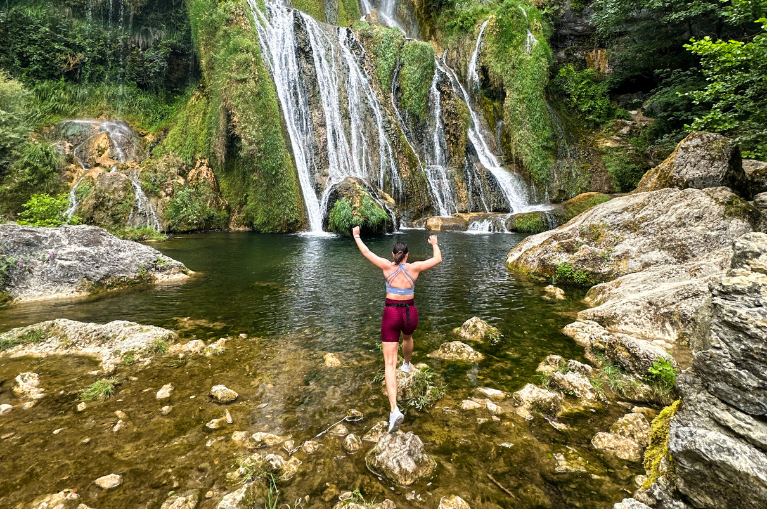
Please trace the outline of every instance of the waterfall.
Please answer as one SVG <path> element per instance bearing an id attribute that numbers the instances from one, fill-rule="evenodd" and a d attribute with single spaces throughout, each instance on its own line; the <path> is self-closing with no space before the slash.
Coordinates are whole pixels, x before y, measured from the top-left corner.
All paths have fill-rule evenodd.
<path id="1" fill-rule="evenodd" d="M 489 20 L 490 19 L 484 21 L 481 27 L 469 65 L 468 70 L 468 75 L 469 83 L 473 90 L 479 90 L 480 86 L 480 80 L 477 71 L 480 55 L 480 48 L 484 32 Z"/>
<path id="2" fill-rule="evenodd" d="M 454 199 L 454 193 L 446 174 L 445 168 L 447 164 L 445 153 L 446 142 L 444 132 L 444 124 L 442 116 L 441 99 L 440 92 L 438 88 L 439 73 L 435 72 L 431 85 L 429 97 L 430 114 L 433 125 L 432 132 L 432 140 L 433 154 L 430 163 L 425 170 L 428 185 L 435 200 L 437 207 L 440 216 L 450 216 L 452 212 L 458 212 Z"/>
<path id="3" fill-rule="evenodd" d="M 274 79 L 281 108 L 288 130 L 302 192 L 308 213 L 310 232 L 322 232 L 322 224 L 330 194 L 334 186 L 348 177 L 356 177 L 375 184 L 381 190 L 389 182 L 395 195 L 402 194 L 402 184 L 395 161 L 395 155 L 387 135 L 387 121 L 384 109 L 371 85 L 371 79 L 363 65 L 354 54 L 358 51 L 364 57 L 364 52 L 350 29 L 337 27 L 331 30 L 323 28 L 317 21 L 301 12 L 272 2 L 266 3 L 266 13 L 261 11 L 255 0 L 248 0 L 256 25 L 264 59 Z M 296 57 L 299 52 L 299 43 L 295 33 L 297 26 L 304 31 L 311 50 L 314 78 L 318 90 L 326 131 L 327 178 L 323 185 L 320 165 L 312 149 L 323 145 L 316 137 L 315 121 L 310 106 L 309 85 Z M 347 101 L 344 105 L 339 91 L 345 91 Z M 348 112 L 348 120 L 342 116 L 342 112 Z"/>
<path id="4" fill-rule="evenodd" d="M 494 176 L 512 211 L 517 212 L 523 211 L 529 208 L 529 201 L 526 184 L 522 177 L 503 168 L 489 148 L 481 131 L 480 119 L 470 100 L 469 95 L 458 79 L 454 72 L 439 59 L 435 59 L 437 67 L 436 72 L 442 72 L 447 76 L 455 93 L 464 100 L 469 110 L 472 123 L 468 130 L 468 137 L 475 149 L 481 164 Z"/>
<path id="5" fill-rule="evenodd" d="M 531 54 L 532 48 L 537 41 L 535 37 L 529 29 L 529 20 L 528 15 L 525 9 L 521 6 L 518 6 L 523 13 L 525 17 L 528 26 L 527 30 L 526 43 L 526 50 L 528 54 Z"/>
<path id="6" fill-rule="evenodd" d="M 404 29 L 396 20 L 396 0 L 382 0 L 377 11 L 377 15 L 379 23 L 386 26 L 400 29 L 406 36 L 407 34 Z M 360 6 L 362 11 L 363 17 L 371 13 L 375 7 L 371 4 L 369 0 L 360 0 Z"/>

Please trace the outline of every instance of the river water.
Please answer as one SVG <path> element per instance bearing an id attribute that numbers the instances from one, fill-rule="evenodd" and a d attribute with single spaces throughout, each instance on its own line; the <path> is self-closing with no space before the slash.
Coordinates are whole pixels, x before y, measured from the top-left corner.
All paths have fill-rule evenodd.
<path id="1" fill-rule="evenodd" d="M 0 359 L 0 403 L 10 402 L 12 379 L 21 371 L 39 372 L 47 396 L 27 412 L 16 409 L 0 420 L 0 434 L 17 433 L 0 444 L 0 499 L 15 504 L 67 488 L 77 489 L 86 505 L 111 508 L 158 507 L 171 491 L 194 489 L 215 494 L 199 507 L 213 507 L 217 497 L 237 487 L 226 484 L 225 476 L 244 452 L 228 440 L 234 430 L 291 435 L 297 444 L 317 434 L 355 408 L 365 413 L 364 421 L 347 425 L 358 437 L 389 414 L 381 383 L 372 381 L 384 365 L 377 347 L 384 292 L 382 273 L 363 258 L 350 239 L 299 235 L 262 235 L 247 233 L 210 233 L 178 236 L 154 246 L 197 272 L 189 281 L 110 293 L 86 299 L 19 305 L 0 310 L 0 331 L 58 317 L 102 323 L 119 319 L 177 329 L 183 341 L 248 334 L 248 339 L 234 339 L 223 355 L 154 361 L 148 366 L 119 367 L 117 375 L 123 382 L 113 397 L 77 413 L 78 391 L 98 378 L 95 360 L 66 358 Z M 515 234 L 476 235 L 450 232 L 439 236 L 444 262 L 418 279 L 415 294 L 420 317 L 413 362 L 431 365 L 448 394 L 429 411 L 409 410 L 402 429 L 417 433 L 438 463 L 434 476 L 407 489 L 392 486 L 367 471 L 363 460 L 372 443 L 354 456 L 342 453 L 339 439 L 327 436 L 320 451 L 311 456 L 298 452 L 303 463 L 296 477 L 280 486 L 286 504 L 305 496 L 303 507 L 332 507 L 339 491 L 360 489 L 367 499 L 389 497 L 400 507 L 436 507 L 440 496 L 458 494 L 475 508 L 608 507 L 633 490 L 633 477 L 642 467 L 603 458 L 588 443 L 595 432 L 604 430 L 626 411 L 617 405 L 561 417 L 572 428 L 560 432 L 540 417 L 528 422 L 514 415 L 496 422 L 480 411 L 460 411 L 459 404 L 482 386 L 513 392 L 536 380 L 535 367 L 549 353 L 582 360 L 582 349 L 558 331 L 582 308 L 581 294 L 569 292 L 567 301 L 544 301 L 542 285 L 508 272 L 503 263 L 507 252 L 525 236 Z M 505 334 L 500 346 L 472 345 L 487 357 L 477 364 L 441 361 L 426 357 L 443 342 L 457 340 L 451 330 L 472 316 L 481 316 Z M 399 234 L 366 240 L 372 251 L 386 257 L 395 241 L 408 242 L 412 262 L 431 256 L 426 231 L 409 230 Z M 201 426 L 223 411 L 206 400 L 211 386 L 222 382 L 241 395 L 229 408 L 236 423 L 211 433 Z M 170 417 L 160 416 L 154 393 L 167 382 L 175 386 Z M 92 485 L 94 479 L 112 472 L 123 473 L 126 484 L 106 493 Z M 558 471 L 557 454 L 582 458 L 583 472 Z M 117 409 L 130 415 L 128 428 L 112 433 Z M 341 368 L 325 368 L 322 355 L 334 351 L 344 363 Z"/>

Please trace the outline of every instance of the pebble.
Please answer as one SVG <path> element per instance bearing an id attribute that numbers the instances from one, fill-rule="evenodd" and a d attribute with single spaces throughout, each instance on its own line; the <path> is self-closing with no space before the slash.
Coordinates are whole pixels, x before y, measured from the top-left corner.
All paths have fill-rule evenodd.
<path id="1" fill-rule="evenodd" d="M 156 395 L 156 399 L 160 400 L 161 399 L 165 399 L 169 398 L 174 388 L 172 384 L 166 384 L 158 391 Z"/>
<path id="2" fill-rule="evenodd" d="M 27 410 L 30 409 L 35 406 L 36 401 L 28 401 L 23 404 L 22 407 L 23 410 Z"/>
<path id="3" fill-rule="evenodd" d="M 131 381 L 138 381 L 138 377 L 132 376 L 130 376 L 129 379 Z"/>
<path id="4" fill-rule="evenodd" d="M 116 412 L 115 410 L 115 414 L 118 418 L 119 419 L 123 420 L 127 420 L 128 418 L 127 414 L 121 410 L 117 410 Z"/>
<path id="5" fill-rule="evenodd" d="M 3 440 L 10 438 L 15 435 L 15 432 L 9 432 L 11 433 L 7 433 L 1 436 L 0 435 L 0 439 L 4 439 Z"/>
<path id="6" fill-rule="evenodd" d="M 65 429 L 66 428 L 60 428 L 53 431 L 54 436 L 55 435 L 59 434 L 59 433 Z"/>
<path id="7" fill-rule="evenodd" d="M 87 407 L 86 403 L 84 402 L 82 402 L 77 405 L 77 411 L 80 412 L 84 411 Z"/>
<path id="8" fill-rule="evenodd" d="M 218 419 L 214 419 L 210 421 L 205 425 L 208 429 L 213 430 L 221 428 L 226 421 L 226 419 L 224 418 L 220 418 Z"/>
<path id="9" fill-rule="evenodd" d="M 121 485 L 123 481 L 123 476 L 116 474 L 110 474 L 99 478 L 94 481 L 97 486 L 105 490 L 115 488 Z"/>
<path id="10" fill-rule="evenodd" d="M 118 421 L 115 426 L 114 426 L 112 431 L 114 432 L 118 432 L 119 431 L 125 427 L 125 424 L 123 420 L 118 420 Z"/>
<path id="11" fill-rule="evenodd" d="M 0 405 L 0 415 L 4 415 L 10 412 L 13 408 L 13 406 L 9 404 L 4 404 Z"/>
<path id="12" fill-rule="evenodd" d="M 315 441 L 310 440 L 303 443 L 302 447 L 304 451 L 308 454 L 313 454 L 321 445 L 321 444 Z"/>
<path id="13" fill-rule="evenodd" d="M 165 416 L 169 414 L 172 410 L 173 407 L 168 405 L 163 407 L 162 407 L 160 411 L 161 415 Z"/>
<path id="14" fill-rule="evenodd" d="M 83 439 L 81 443 L 83 444 L 87 444 L 90 443 L 91 439 L 92 438 L 87 438 Z"/>
<path id="15" fill-rule="evenodd" d="M 268 404 L 269 403 L 262 403 L 256 406 L 257 409 L 261 409 L 265 408 Z"/>
<path id="16" fill-rule="evenodd" d="M 323 356 L 326 367 L 339 367 L 342 365 L 341 361 L 336 354 L 332 353 L 328 353 Z"/>
<path id="17" fill-rule="evenodd" d="M 225 418 L 227 423 L 229 424 L 233 424 L 233 418 L 231 414 L 228 409 L 225 412 Z"/>
<path id="18" fill-rule="evenodd" d="M 248 335 L 244 333 L 240 333 L 239 336 L 240 339 L 247 339 Z"/>

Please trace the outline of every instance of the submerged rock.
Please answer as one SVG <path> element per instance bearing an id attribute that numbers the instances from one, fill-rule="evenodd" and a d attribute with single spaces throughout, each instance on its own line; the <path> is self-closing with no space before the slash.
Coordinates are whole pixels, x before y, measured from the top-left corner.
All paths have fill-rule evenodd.
<path id="1" fill-rule="evenodd" d="M 199 500 L 199 496 L 197 490 L 192 490 L 181 494 L 175 494 L 169 497 L 162 505 L 159 509 L 196 509 Z"/>
<path id="2" fill-rule="evenodd" d="M 327 353 L 323 356 L 326 367 L 339 367 L 343 364 L 335 353 Z"/>
<path id="3" fill-rule="evenodd" d="M 228 494 L 223 497 L 217 505 L 215 509 L 240 509 L 240 502 L 245 498 L 246 493 L 250 486 L 250 483 L 247 483 L 237 490 Z"/>
<path id="4" fill-rule="evenodd" d="M 239 394 L 233 390 L 228 388 L 224 385 L 216 385 L 211 388 L 210 394 L 217 402 L 222 403 L 230 403 L 236 400 Z"/>
<path id="5" fill-rule="evenodd" d="M 552 285 L 548 285 L 542 289 L 547 293 L 542 298 L 550 300 L 552 299 L 557 300 L 565 300 L 566 298 L 564 290 L 561 289 Z"/>
<path id="6" fill-rule="evenodd" d="M 586 376 L 574 371 L 570 371 L 565 374 L 556 371 L 551 373 L 550 384 L 562 392 L 576 397 L 584 403 L 594 403 L 598 401 L 598 397 L 589 380 Z"/>
<path id="7" fill-rule="evenodd" d="M 105 490 L 115 488 L 119 486 L 123 483 L 123 477 L 118 474 L 108 474 L 110 475 L 103 476 L 99 478 L 94 481 L 97 486 Z"/>
<path id="8" fill-rule="evenodd" d="M 384 477 L 401 486 L 408 486 L 430 475 L 436 467 L 436 461 L 423 452 L 423 444 L 419 437 L 410 432 L 405 433 L 388 433 L 384 435 L 366 457 L 366 465 L 374 474 Z"/>
<path id="9" fill-rule="evenodd" d="M 44 391 L 39 387 L 40 381 L 38 373 L 28 372 L 24 372 L 15 377 L 15 383 L 13 387 L 13 394 L 22 399 L 30 399 L 34 400 L 42 398 L 44 395 Z"/>
<path id="10" fill-rule="evenodd" d="M 518 405 L 528 411 L 537 411 L 549 415 L 557 414 L 562 408 L 563 400 L 560 394 L 541 388 L 532 384 L 526 384 L 522 389 L 512 394 L 513 398 Z"/>
<path id="11" fill-rule="evenodd" d="M 349 454 L 353 454 L 359 451 L 362 446 L 362 442 L 359 437 L 353 434 L 348 434 L 343 443 L 343 450 Z"/>
<path id="12" fill-rule="evenodd" d="M 345 436 L 349 434 L 349 431 L 347 427 L 342 423 L 338 423 L 330 429 L 328 433 L 331 435 L 340 436 Z"/>
<path id="13" fill-rule="evenodd" d="M 597 449 L 611 453 L 623 460 L 636 462 L 641 461 L 644 450 L 649 444 L 650 425 L 646 418 L 641 413 L 630 413 L 620 418 L 610 429 L 610 433 L 600 432 L 593 437 L 592 444 Z"/>
<path id="14" fill-rule="evenodd" d="M 24 263 L 23 270 L 15 269 L 11 271 L 6 290 L 14 301 L 31 301 L 85 295 L 93 291 L 113 289 L 142 282 L 153 282 L 185 278 L 191 272 L 181 263 L 165 256 L 158 250 L 135 242 L 119 239 L 99 227 L 81 225 L 52 228 L 0 224 L 0 245 L 4 247 L 4 254 Z"/>
<path id="15" fill-rule="evenodd" d="M 160 347 L 176 341 L 177 335 L 172 331 L 159 327 L 144 325 L 126 321 L 113 321 L 106 324 L 86 323 L 63 319 L 57 319 L 24 327 L 13 329 L 0 335 L 0 340 L 7 341 L 17 345 L 0 352 L 0 356 L 5 355 L 15 357 L 30 355 L 41 357 L 52 355 L 79 355 L 92 356 L 100 359 L 104 370 L 110 373 L 127 352 L 131 352 L 137 356 L 152 355 Z"/>
<path id="16" fill-rule="evenodd" d="M 174 388 L 172 384 L 167 384 L 163 386 L 162 386 L 160 390 L 156 393 L 156 399 L 160 400 L 169 398 Z"/>
<path id="17" fill-rule="evenodd" d="M 384 421 L 380 421 L 374 425 L 362 438 L 363 441 L 374 442 L 378 442 L 382 436 L 388 432 L 388 422 Z"/>
<path id="18" fill-rule="evenodd" d="M 449 360 L 459 360 L 473 362 L 478 362 L 484 359 L 483 355 L 464 343 L 457 341 L 442 343 L 439 349 L 428 354 L 428 357 Z"/>
<path id="19" fill-rule="evenodd" d="M 8 404 L 0 404 L 0 416 L 4 415 L 12 411 L 13 407 L 12 405 Z"/>
<path id="20" fill-rule="evenodd" d="M 446 496 L 441 498 L 439 504 L 438 509 L 471 509 L 470 505 L 466 502 L 459 496 L 454 495 L 448 497 Z"/>
<path id="21" fill-rule="evenodd" d="M 457 332 L 463 339 L 480 342 L 488 340 L 492 345 L 501 339 L 502 335 L 499 329 L 490 325 L 485 321 L 477 317 L 472 317 L 462 324 L 460 328 Z"/>
<path id="22" fill-rule="evenodd" d="M 253 434 L 251 438 L 254 442 L 253 446 L 257 448 L 264 447 L 269 447 L 273 446 L 278 445 L 284 442 L 289 437 L 285 437 L 272 434 L 268 433 L 258 432 Z"/>
<path id="23" fill-rule="evenodd" d="M 492 399 L 501 400 L 505 399 L 506 395 L 504 392 L 496 389 L 484 387 L 480 387 L 476 390 L 481 393 L 485 396 Z"/>
<path id="24" fill-rule="evenodd" d="M 74 508 L 88 507 L 78 503 L 80 496 L 75 492 L 71 490 L 66 490 L 53 494 L 45 495 L 37 498 L 24 508 L 33 509 L 76 509 Z"/>

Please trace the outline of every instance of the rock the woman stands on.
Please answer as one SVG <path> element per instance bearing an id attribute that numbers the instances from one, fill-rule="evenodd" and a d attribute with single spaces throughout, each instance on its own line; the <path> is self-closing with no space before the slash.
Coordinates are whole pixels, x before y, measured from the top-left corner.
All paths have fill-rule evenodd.
<path id="1" fill-rule="evenodd" d="M 395 244 L 392 254 L 393 262 L 373 254 L 360 238 L 360 227 L 354 227 L 353 234 L 355 241 L 363 256 L 384 272 L 386 290 L 386 298 L 381 327 L 381 335 L 385 365 L 385 382 L 391 409 L 389 424 L 389 432 L 397 431 L 401 425 L 404 417 L 397 405 L 397 390 L 396 367 L 400 335 L 403 340 L 403 352 L 404 360 L 402 371 L 408 373 L 411 368 L 410 360 L 412 356 L 413 346 L 412 335 L 418 324 L 418 313 L 414 303 L 414 291 L 415 283 L 420 273 L 441 263 L 442 259 L 436 236 L 430 236 L 428 242 L 433 246 L 433 254 L 431 258 L 411 264 L 407 263 L 408 255 L 408 248 L 406 244 L 399 242 Z"/>

